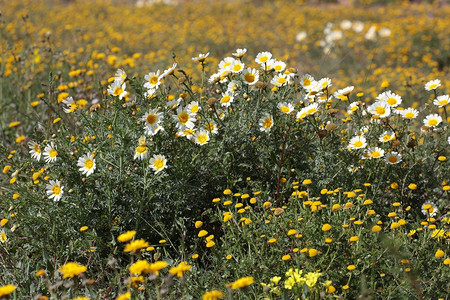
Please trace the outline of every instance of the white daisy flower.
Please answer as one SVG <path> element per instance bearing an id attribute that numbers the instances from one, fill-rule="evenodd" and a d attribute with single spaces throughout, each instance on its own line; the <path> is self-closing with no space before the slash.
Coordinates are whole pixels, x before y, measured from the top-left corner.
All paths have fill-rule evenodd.
<path id="1" fill-rule="evenodd" d="M 44 148 L 44 152 L 43 153 L 46 163 L 55 162 L 57 158 L 58 153 L 56 149 L 57 149 L 57 146 L 52 142 Z"/>
<path id="2" fill-rule="evenodd" d="M 72 113 L 78 110 L 79 106 L 77 104 L 73 99 L 73 98 L 69 96 L 64 100 L 61 102 L 67 106 L 66 108 L 63 108 L 64 112 L 67 113 Z"/>
<path id="3" fill-rule="evenodd" d="M 224 92 L 226 93 L 222 93 L 222 98 L 221 96 L 220 102 L 223 107 L 229 107 L 233 101 L 234 99 L 234 97 L 232 93 L 228 91 Z"/>
<path id="4" fill-rule="evenodd" d="M 201 129 L 195 133 L 193 137 L 196 144 L 201 145 L 207 144 L 210 139 L 208 131 Z"/>
<path id="5" fill-rule="evenodd" d="M 435 127 L 441 123 L 442 122 L 442 118 L 439 115 L 435 114 L 431 114 L 427 116 L 426 117 L 423 121 L 424 125 L 428 127 Z"/>
<path id="6" fill-rule="evenodd" d="M 209 121 L 204 125 L 204 129 L 208 132 L 212 134 L 217 134 L 218 132 L 217 124 L 213 121 Z"/>
<path id="7" fill-rule="evenodd" d="M 177 66 L 177 63 L 173 63 L 173 65 L 167 69 L 163 71 L 163 72 L 160 77 L 162 79 L 169 75 L 173 74 Z"/>
<path id="8" fill-rule="evenodd" d="M 283 102 L 282 102 L 277 105 L 277 106 L 280 110 L 282 112 L 286 114 L 290 114 L 294 109 L 294 107 L 291 103 Z"/>
<path id="9" fill-rule="evenodd" d="M 349 142 L 349 144 L 348 148 L 351 149 L 361 149 L 366 147 L 367 146 L 366 139 L 364 136 L 355 136 Z"/>
<path id="10" fill-rule="evenodd" d="M 390 152 L 385 155 L 385 159 L 386 163 L 391 164 L 396 164 L 402 161 L 402 156 L 397 152 Z"/>
<path id="11" fill-rule="evenodd" d="M 42 154 L 42 149 L 40 145 L 33 141 L 31 141 L 28 146 L 29 146 L 30 150 L 29 153 L 30 153 L 32 158 L 35 158 L 39 162 Z"/>
<path id="12" fill-rule="evenodd" d="M 384 150 L 378 147 L 372 147 L 368 149 L 368 154 L 369 154 L 371 158 L 382 158 L 384 156 L 385 152 Z"/>
<path id="13" fill-rule="evenodd" d="M 357 110 L 358 110 L 359 106 L 359 104 L 356 100 L 355 102 L 352 102 L 347 108 L 347 113 L 350 115 Z"/>
<path id="14" fill-rule="evenodd" d="M 157 72 L 151 72 L 148 74 L 144 76 L 145 82 L 144 87 L 148 89 L 157 89 L 161 83 L 161 81 L 160 70 L 157 70 Z"/>
<path id="15" fill-rule="evenodd" d="M 244 82 L 245 83 L 248 85 L 254 85 L 259 79 L 259 74 L 257 70 L 253 68 L 254 69 L 247 67 L 249 68 L 245 69 L 241 75 Z"/>
<path id="16" fill-rule="evenodd" d="M 314 114 L 318 111 L 318 103 L 313 103 L 309 105 L 304 108 L 305 111 L 307 116 L 310 116 Z"/>
<path id="17" fill-rule="evenodd" d="M 262 53 L 258 53 L 255 59 L 255 63 L 256 62 L 261 65 L 266 63 L 272 58 L 272 54 L 269 52 L 260 52 Z"/>
<path id="18" fill-rule="evenodd" d="M 442 96 L 438 96 L 433 102 L 433 104 L 440 108 L 441 108 L 449 104 L 450 103 L 450 99 L 449 95 L 440 95 Z"/>
<path id="19" fill-rule="evenodd" d="M 188 108 L 186 109 L 192 113 L 190 114 L 196 115 L 198 111 L 199 111 L 201 107 L 199 105 L 198 101 L 191 101 L 186 108 Z"/>
<path id="20" fill-rule="evenodd" d="M 318 81 L 318 84 L 322 90 L 323 90 L 332 86 L 331 81 L 331 79 L 329 78 L 323 78 Z"/>
<path id="21" fill-rule="evenodd" d="M 183 109 L 181 106 L 177 108 L 177 114 L 172 116 L 177 122 L 176 126 L 181 130 L 188 129 L 192 129 L 194 126 L 194 122 L 196 121 L 195 116 L 190 113 L 187 109 Z"/>
<path id="22" fill-rule="evenodd" d="M 431 202 L 426 202 L 422 205 L 421 209 L 422 213 L 426 216 L 429 217 L 433 217 L 437 215 L 438 211 L 438 209 L 435 203 Z"/>
<path id="23" fill-rule="evenodd" d="M 381 101 L 378 101 L 371 105 L 367 108 L 368 112 L 372 114 L 372 115 L 376 115 L 380 118 L 384 118 L 389 116 L 391 112 L 390 106 L 385 102 Z"/>
<path id="24" fill-rule="evenodd" d="M 79 171 L 83 173 L 87 177 L 93 173 L 96 168 L 96 165 L 95 160 L 92 154 L 91 153 L 87 153 L 79 158 L 77 164 L 80 168 L 79 167 Z"/>
<path id="25" fill-rule="evenodd" d="M 430 81 L 425 84 L 425 90 L 429 91 L 437 89 L 440 85 L 441 86 L 440 80 L 437 79 L 435 80 Z"/>
<path id="26" fill-rule="evenodd" d="M 147 145 L 144 143 L 145 144 L 140 144 L 140 145 L 136 147 L 134 157 L 133 159 L 136 160 L 136 159 L 143 160 L 147 157 L 149 153 L 149 149 Z"/>
<path id="27" fill-rule="evenodd" d="M 236 60 L 232 57 L 227 57 L 223 59 L 223 60 L 219 62 L 218 67 L 219 70 L 226 70 L 231 71 L 231 67 Z"/>
<path id="28" fill-rule="evenodd" d="M 284 85 L 288 85 L 289 84 L 291 80 L 290 76 L 289 76 L 282 74 L 276 74 L 272 79 L 270 83 L 277 87 L 280 87 Z"/>
<path id="29" fill-rule="evenodd" d="M 379 141 L 383 143 L 387 142 L 394 139 L 395 137 L 395 132 L 391 131 L 386 131 L 382 133 L 379 138 Z"/>
<path id="30" fill-rule="evenodd" d="M 270 114 L 266 114 L 262 116 L 259 121 L 260 129 L 260 131 L 269 132 L 273 125 L 274 121 L 273 122 L 273 118 Z"/>
<path id="31" fill-rule="evenodd" d="M 211 53 L 207 52 L 206 54 L 200 54 L 196 57 L 193 57 L 192 59 L 193 61 L 204 62 L 209 55 Z"/>
<path id="32" fill-rule="evenodd" d="M 418 110 L 417 110 L 413 108 L 408 108 L 404 110 L 401 110 L 400 112 L 401 116 L 406 119 L 415 119 L 418 115 L 419 114 Z"/>
<path id="33" fill-rule="evenodd" d="M 162 155 L 157 155 L 155 154 L 150 160 L 149 162 L 150 166 L 155 172 L 155 174 L 159 173 L 160 172 L 164 169 L 167 168 L 167 159 Z"/>
<path id="34" fill-rule="evenodd" d="M 120 82 L 121 83 L 123 83 L 126 79 L 127 78 L 127 74 L 122 69 L 118 69 L 115 74 L 114 77 L 114 81 L 116 81 L 116 80 Z"/>
<path id="35" fill-rule="evenodd" d="M 315 81 L 313 77 L 311 75 L 307 74 L 305 74 L 305 76 L 304 74 L 300 80 L 300 84 L 301 84 L 303 88 L 307 89 L 312 83 L 313 82 Z"/>
<path id="36" fill-rule="evenodd" d="M 64 188 L 58 180 L 51 180 L 46 186 L 47 191 L 46 192 L 49 198 L 49 199 L 53 199 L 54 202 L 58 202 L 62 197 L 64 193 L 63 188 L 64 190 Z"/>
<path id="37" fill-rule="evenodd" d="M 285 63 L 282 61 L 275 61 L 272 66 L 273 69 L 277 72 L 282 72 L 284 71 L 286 67 L 286 63 Z"/>
<path id="38" fill-rule="evenodd" d="M 383 95 L 381 99 L 380 100 L 385 102 L 391 107 L 396 107 L 402 103 L 402 97 L 390 91 L 387 91 L 383 93 L 379 96 Z"/>
<path id="39" fill-rule="evenodd" d="M 243 71 L 245 66 L 245 64 L 238 60 L 235 60 L 230 67 L 232 73 L 239 73 Z"/>
<path id="40" fill-rule="evenodd" d="M 245 48 L 241 49 L 237 49 L 235 53 L 233 53 L 231 54 L 237 58 L 240 58 L 244 56 L 247 51 L 247 49 Z"/>
<path id="41" fill-rule="evenodd" d="M 125 91 L 126 87 L 126 83 L 116 80 L 112 83 L 114 84 L 109 85 L 107 92 L 109 93 L 109 95 L 115 96 L 119 98 L 121 101 L 128 93 Z"/>

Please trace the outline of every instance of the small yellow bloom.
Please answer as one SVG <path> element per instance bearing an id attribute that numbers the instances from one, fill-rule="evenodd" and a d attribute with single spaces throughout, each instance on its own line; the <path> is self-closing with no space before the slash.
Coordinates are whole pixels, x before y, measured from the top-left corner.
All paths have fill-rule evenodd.
<path id="1" fill-rule="evenodd" d="M 223 297 L 223 292 L 219 290 L 213 290 L 208 292 L 207 292 L 202 295 L 202 300 L 215 300 L 222 299 Z"/>
<path id="2" fill-rule="evenodd" d="M 355 265 L 348 265 L 347 268 L 350 272 L 351 271 L 357 268 L 356 267 Z"/>
<path id="3" fill-rule="evenodd" d="M 195 224 L 195 228 L 197 228 L 197 229 L 201 227 L 202 227 L 203 223 L 202 221 L 196 221 Z"/>
<path id="4" fill-rule="evenodd" d="M 312 248 L 308 250 L 308 253 L 309 257 L 315 257 L 318 253 L 319 252 L 315 249 Z"/>
<path id="5" fill-rule="evenodd" d="M 232 193 L 233 192 L 229 189 L 225 189 L 227 190 L 224 190 L 223 194 L 226 195 L 231 195 Z"/>
<path id="6" fill-rule="evenodd" d="M 372 227 L 372 232 L 380 232 L 382 229 L 380 226 L 376 225 Z"/>
<path id="7" fill-rule="evenodd" d="M 10 295 L 12 293 L 16 290 L 17 286 L 8 284 L 10 285 L 1 286 L 0 289 L 0 298 L 2 298 L 4 296 Z"/>
<path id="8" fill-rule="evenodd" d="M 324 224 L 322 227 L 322 231 L 327 231 L 331 230 L 332 226 L 331 225 L 327 223 L 328 224 Z"/>
<path id="9" fill-rule="evenodd" d="M 81 232 L 86 231 L 88 228 L 88 226 L 82 226 L 80 229 Z"/>
<path id="10" fill-rule="evenodd" d="M 408 185 L 408 188 L 411 190 L 416 190 L 417 189 L 417 185 L 413 183 L 412 183 Z"/>
<path id="11" fill-rule="evenodd" d="M 284 255 L 282 257 L 283 262 L 284 261 L 292 259 L 290 258 L 292 257 L 288 254 Z"/>
<path id="12" fill-rule="evenodd" d="M 435 254 L 436 259 L 437 258 L 440 258 L 444 256 L 445 254 L 445 252 L 440 249 L 438 249 Z"/>
<path id="13" fill-rule="evenodd" d="M 136 231 L 128 231 L 118 236 L 117 239 L 120 242 L 127 242 L 129 241 L 135 236 L 136 232 Z"/>
<path id="14" fill-rule="evenodd" d="M 62 276 L 63 279 L 68 278 L 72 278 L 86 271 L 87 269 L 86 267 L 77 263 L 73 262 L 69 262 L 59 268 L 58 271 L 62 274 L 63 278 Z"/>
<path id="15" fill-rule="evenodd" d="M 205 230 L 201 230 L 198 234 L 198 237 L 203 237 L 207 235 L 209 233 Z"/>

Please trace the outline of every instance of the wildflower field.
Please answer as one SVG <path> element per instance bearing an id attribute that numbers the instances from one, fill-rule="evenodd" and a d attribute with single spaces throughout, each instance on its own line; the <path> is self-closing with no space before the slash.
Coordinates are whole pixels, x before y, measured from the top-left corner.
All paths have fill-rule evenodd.
<path id="1" fill-rule="evenodd" d="M 313 1 L 249 0 L 217 1 L 207 0 L 177 1 L 0 0 L 0 299 L 448 299 L 450 292 L 450 135 L 448 130 L 450 99 L 450 6 L 444 1 Z"/>

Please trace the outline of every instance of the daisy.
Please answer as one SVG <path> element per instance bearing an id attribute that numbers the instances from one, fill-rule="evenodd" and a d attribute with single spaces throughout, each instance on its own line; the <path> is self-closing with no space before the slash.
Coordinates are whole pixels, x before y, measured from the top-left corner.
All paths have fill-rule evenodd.
<path id="1" fill-rule="evenodd" d="M 353 24 L 352 28 L 355 32 L 359 33 L 363 31 L 364 27 L 364 23 L 360 21 L 355 21 Z"/>
<path id="2" fill-rule="evenodd" d="M 151 99 L 155 97 L 156 95 L 156 93 L 157 89 L 151 88 L 149 89 L 147 89 L 147 90 L 144 94 L 145 99 Z"/>
<path id="3" fill-rule="evenodd" d="M 208 82 L 212 84 L 212 83 L 216 83 L 220 81 L 220 73 L 215 73 L 213 74 L 209 77 Z"/>
<path id="4" fill-rule="evenodd" d="M 126 80 L 127 76 L 127 74 L 122 69 L 118 69 L 115 74 L 114 79 L 114 81 L 120 81 L 118 82 L 122 83 Z"/>
<path id="5" fill-rule="evenodd" d="M 75 102 L 72 97 L 67 97 L 66 99 L 62 101 L 67 107 L 68 108 L 63 108 L 64 112 L 67 113 L 72 113 L 78 110 L 78 106 Z"/>
<path id="6" fill-rule="evenodd" d="M 211 53 L 207 52 L 206 54 L 200 54 L 196 57 L 193 57 L 192 59 L 193 61 L 204 62 L 209 55 Z"/>
<path id="7" fill-rule="evenodd" d="M 269 132 L 273 125 L 273 119 L 271 115 L 270 114 L 266 114 L 262 116 L 259 121 L 260 129 L 260 130 L 265 132 Z"/>
<path id="8" fill-rule="evenodd" d="M 379 141 L 383 143 L 386 142 L 387 142 L 394 139 L 395 137 L 395 132 L 391 131 L 386 131 L 382 133 L 379 138 Z"/>
<path id="9" fill-rule="evenodd" d="M 273 64 L 273 69 L 277 72 L 282 72 L 284 71 L 286 67 L 286 63 L 285 63 L 282 61 L 275 61 Z"/>
<path id="10" fill-rule="evenodd" d="M 381 101 L 378 101 L 368 107 L 368 112 L 372 114 L 372 115 L 376 115 L 380 118 L 384 118 L 389 116 L 391 112 L 390 106 L 385 102 Z"/>
<path id="11" fill-rule="evenodd" d="M 396 107 L 402 103 L 402 97 L 390 91 L 386 91 L 388 92 L 383 93 L 382 92 L 383 98 L 380 100 L 385 102 L 391 107 Z"/>
<path id="12" fill-rule="evenodd" d="M 408 119 L 415 119 L 418 115 L 419 111 L 413 108 L 408 108 L 404 110 L 400 110 L 400 113 L 403 118 Z"/>
<path id="13" fill-rule="evenodd" d="M 231 92 L 232 93 L 236 92 L 239 88 L 239 82 L 235 80 L 233 80 L 229 82 L 227 86 L 227 91 Z"/>
<path id="14" fill-rule="evenodd" d="M 52 142 L 44 148 L 44 153 L 43 151 L 44 158 L 47 163 L 51 162 L 55 162 L 57 158 L 58 153 L 56 149 L 57 149 L 57 146 Z"/>
<path id="15" fill-rule="evenodd" d="M 344 30 L 346 30 L 351 29 L 352 25 L 352 22 L 349 20 L 344 20 L 340 22 L 340 27 Z"/>
<path id="16" fill-rule="evenodd" d="M 174 73 L 176 66 L 177 68 L 177 63 L 173 63 L 173 65 L 167 69 L 161 74 L 160 78 L 164 78 L 169 75 L 172 75 Z"/>
<path id="17" fill-rule="evenodd" d="M 237 58 L 240 58 L 244 56 L 247 51 L 247 49 L 245 48 L 241 49 L 237 49 L 235 53 L 233 53 L 231 54 Z"/>
<path id="18" fill-rule="evenodd" d="M 440 95 L 442 96 L 438 96 L 432 103 L 440 108 L 441 108 L 449 104 L 450 103 L 450 99 L 449 95 Z"/>
<path id="19" fill-rule="evenodd" d="M 234 97 L 232 93 L 228 91 L 224 92 L 226 93 L 222 93 L 222 98 L 220 100 L 221 105 L 224 107 L 229 107 L 233 101 L 234 99 Z"/>
<path id="20" fill-rule="evenodd" d="M 315 114 L 318 110 L 318 103 L 313 103 L 309 105 L 304 108 L 305 111 L 307 116 L 309 116 Z"/>
<path id="21" fill-rule="evenodd" d="M 290 103 L 284 102 L 282 102 L 278 104 L 278 107 L 281 111 L 282 112 L 286 114 L 290 114 L 294 109 L 294 106 Z"/>
<path id="22" fill-rule="evenodd" d="M 109 85 L 109 86 L 107 91 L 110 95 L 119 97 L 120 101 L 121 100 L 128 94 L 125 90 L 126 88 L 126 83 L 122 83 L 121 81 L 116 81 L 116 80 L 112 83 L 114 84 Z"/>
<path id="23" fill-rule="evenodd" d="M 441 87 L 440 80 L 437 79 L 435 80 L 430 81 L 425 84 L 425 90 L 429 91 L 437 89 L 440 85 Z"/>
<path id="24" fill-rule="evenodd" d="M 53 199 L 54 203 L 55 202 L 59 201 L 62 197 L 64 192 L 63 191 L 64 187 L 61 185 L 60 181 L 56 180 L 51 180 L 48 185 L 46 185 L 47 192 L 46 190 L 46 192 L 49 198 L 49 199 Z"/>
<path id="25" fill-rule="evenodd" d="M 402 161 L 402 157 L 399 153 L 395 152 L 390 152 L 385 155 L 385 159 L 386 163 L 391 164 L 396 164 Z"/>
<path id="26" fill-rule="evenodd" d="M 366 147 L 367 146 L 366 139 L 364 136 L 355 136 L 350 140 L 348 148 L 351 149 L 361 149 Z"/>
<path id="27" fill-rule="evenodd" d="M 191 112 L 191 113 L 195 115 L 199 111 L 200 107 L 198 101 L 193 101 L 187 106 L 187 110 Z"/>
<path id="28" fill-rule="evenodd" d="M 301 109 L 296 115 L 296 121 L 300 122 L 301 121 L 308 115 L 307 112 L 307 107 L 305 107 Z"/>
<path id="29" fill-rule="evenodd" d="M 300 84 L 306 89 L 307 87 L 311 85 L 311 83 L 315 81 L 313 77 L 311 75 L 307 74 L 305 74 L 300 80 Z"/>
<path id="30" fill-rule="evenodd" d="M 259 79 L 259 74 L 257 70 L 253 68 L 253 69 L 248 67 L 246 70 L 244 70 L 241 76 L 245 83 L 249 85 L 254 85 Z"/>
<path id="31" fill-rule="evenodd" d="M 347 87 L 339 90 L 334 93 L 334 96 L 339 99 L 343 101 L 349 100 L 348 99 L 348 95 L 353 91 L 354 87 L 355 86 L 349 86 Z"/>
<path id="32" fill-rule="evenodd" d="M 219 70 L 226 70 L 231 71 L 231 67 L 236 60 L 234 58 L 230 57 L 226 57 L 221 61 L 219 62 L 218 67 Z"/>
<path id="33" fill-rule="evenodd" d="M 162 128 L 159 124 L 161 121 L 163 114 L 161 111 L 159 114 L 157 109 L 153 109 L 155 110 L 151 110 L 142 117 L 142 121 L 144 122 L 145 126 L 144 125 L 145 132 L 146 134 L 151 136 L 155 135 L 158 131 L 162 129 Z"/>
<path id="34" fill-rule="evenodd" d="M 276 74 L 272 79 L 270 83 L 277 87 L 280 87 L 284 85 L 288 85 L 290 82 L 290 77 L 283 74 Z"/>
<path id="35" fill-rule="evenodd" d="M 356 102 L 352 102 L 348 107 L 347 109 L 347 113 L 350 115 L 357 110 L 359 106 L 357 105 L 360 103 Z"/>
<path id="36" fill-rule="evenodd" d="M 96 167 L 95 159 L 94 159 L 92 154 L 91 153 L 87 153 L 79 158 L 77 164 L 78 167 L 79 165 L 79 171 L 86 175 L 86 177 L 87 177 L 93 173 Z"/>
<path id="37" fill-rule="evenodd" d="M 260 65 L 262 70 L 269 71 L 271 71 L 272 70 L 274 65 L 276 61 L 274 59 L 270 59 L 265 63 Z"/>
<path id="38" fill-rule="evenodd" d="M 217 134 L 218 132 L 217 124 L 213 121 L 210 121 L 206 123 L 204 129 L 208 132 L 212 134 Z"/>
<path id="39" fill-rule="evenodd" d="M 231 71 L 231 72 L 235 73 L 239 73 L 243 71 L 245 66 L 245 64 L 238 60 L 235 60 L 230 67 Z"/>
<path id="40" fill-rule="evenodd" d="M 433 217 L 438 213 L 438 209 L 435 203 L 431 202 L 426 202 L 422 205 L 421 209 L 423 214 L 428 217 Z"/>
<path id="41" fill-rule="evenodd" d="M 183 130 L 179 130 L 176 135 L 180 137 L 185 137 L 189 140 L 191 140 L 193 137 L 196 131 L 196 129 L 185 129 Z"/>
<path id="42" fill-rule="evenodd" d="M 199 145 L 203 145 L 207 143 L 208 143 L 209 139 L 210 139 L 208 131 L 201 129 L 194 134 L 193 139 L 194 137 L 194 142 Z"/>
<path id="43" fill-rule="evenodd" d="M 136 147 L 134 157 L 133 159 L 136 160 L 136 159 L 143 160 L 147 157 L 149 153 L 148 152 L 149 149 L 145 143 L 141 144 L 140 142 L 140 145 Z"/>
<path id="44" fill-rule="evenodd" d="M 177 108 L 177 114 L 172 116 L 177 122 L 177 128 L 183 130 L 187 128 L 188 129 L 192 129 L 194 126 L 194 122 L 196 121 L 195 116 L 190 113 L 191 112 L 187 110 L 180 106 L 180 107 Z"/>
<path id="45" fill-rule="evenodd" d="M 384 156 L 385 152 L 384 150 L 378 147 L 372 147 L 368 149 L 368 152 L 371 158 L 380 158 Z"/>
<path id="46" fill-rule="evenodd" d="M 30 153 L 32 158 L 35 158 L 39 162 L 42 154 L 42 149 L 40 145 L 35 142 L 31 141 L 28 146 L 29 146 L 30 150 L 29 153 Z"/>
<path id="47" fill-rule="evenodd" d="M 319 84 L 319 82 L 318 81 L 314 81 L 305 89 L 308 91 L 308 95 L 311 96 L 315 96 L 313 95 L 319 94 L 319 92 L 323 90 Z"/>
<path id="48" fill-rule="evenodd" d="M 322 90 L 329 88 L 331 85 L 332 87 L 331 80 L 330 78 L 323 78 L 318 81 L 318 84 Z"/>
<path id="49" fill-rule="evenodd" d="M 156 175 L 158 173 L 167 167 L 167 159 L 162 155 L 156 155 L 156 154 L 150 159 L 149 164 L 150 162 L 150 166 L 155 172 Z"/>
<path id="50" fill-rule="evenodd" d="M 148 74 L 144 76 L 145 81 L 144 87 L 148 89 L 157 89 L 161 83 L 160 70 L 156 71 L 158 72 L 151 72 Z"/>
<path id="51" fill-rule="evenodd" d="M 300 42 L 304 41 L 307 37 L 307 33 L 304 31 L 302 31 L 298 33 L 297 34 L 295 38 L 297 42 Z"/>
<path id="52" fill-rule="evenodd" d="M 256 62 L 259 64 L 264 64 L 268 62 L 272 57 L 272 54 L 269 52 L 260 52 L 262 53 L 258 53 L 255 59 L 255 63 Z"/>
<path id="53" fill-rule="evenodd" d="M 423 121 L 425 126 L 432 127 L 434 127 L 438 125 L 442 122 L 442 118 L 439 115 L 435 114 L 431 114 L 427 116 L 426 117 Z"/>

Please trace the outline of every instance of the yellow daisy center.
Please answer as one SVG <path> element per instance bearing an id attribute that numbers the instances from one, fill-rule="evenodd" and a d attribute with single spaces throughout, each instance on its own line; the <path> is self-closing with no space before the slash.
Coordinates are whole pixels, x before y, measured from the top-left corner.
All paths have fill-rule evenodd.
<path id="1" fill-rule="evenodd" d="M 268 129 L 269 128 L 272 126 L 273 122 L 271 118 L 266 118 L 264 121 L 264 128 Z"/>
<path id="2" fill-rule="evenodd" d="M 205 144 L 207 141 L 207 136 L 204 134 L 202 134 L 197 137 L 197 141 L 201 144 Z"/>
<path id="3" fill-rule="evenodd" d="M 154 167 L 158 170 L 162 169 L 165 165 L 165 161 L 162 159 L 156 159 L 154 163 Z"/>
<path id="4" fill-rule="evenodd" d="M 269 57 L 268 59 L 268 56 L 261 56 L 260 58 L 260 62 L 264 62 L 263 63 L 268 61 Z"/>
<path id="5" fill-rule="evenodd" d="M 222 96 L 221 102 L 224 103 L 228 103 L 231 99 L 232 98 L 228 95 L 227 95 L 223 97 Z"/>
<path id="6" fill-rule="evenodd" d="M 438 120 L 436 119 L 431 119 L 428 121 L 428 125 L 431 126 L 436 126 L 438 124 Z"/>
<path id="7" fill-rule="evenodd" d="M 158 77 L 156 76 L 152 76 L 149 81 L 152 85 L 156 85 L 158 82 Z"/>
<path id="8" fill-rule="evenodd" d="M 189 117 L 188 113 L 184 112 L 181 112 L 178 116 L 178 118 L 180 122 L 180 123 L 184 125 L 185 124 L 189 121 Z"/>
<path id="9" fill-rule="evenodd" d="M 55 195 L 59 195 L 61 193 L 61 189 L 58 185 L 54 185 L 52 188 L 52 193 Z"/>
<path id="10" fill-rule="evenodd" d="M 398 160 L 398 158 L 397 157 L 392 155 L 393 156 L 389 156 L 388 161 L 392 163 L 396 163 Z"/>
<path id="11" fill-rule="evenodd" d="M 53 158 L 57 156 L 58 152 L 54 149 L 51 149 L 49 152 L 49 157 Z"/>
<path id="12" fill-rule="evenodd" d="M 380 106 L 375 109 L 377 110 L 375 110 L 378 115 L 382 115 L 386 113 L 386 109 L 384 107 Z"/>
<path id="13" fill-rule="evenodd" d="M 123 91 L 121 87 L 116 87 L 114 91 L 114 95 L 117 96 L 118 96 L 123 93 Z"/>
<path id="14" fill-rule="evenodd" d="M 139 146 L 136 149 L 136 153 L 141 154 L 143 154 L 147 152 L 148 148 L 147 146 L 143 145 Z"/>
<path id="15" fill-rule="evenodd" d="M 386 101 L 389 105 L 393 105 L 397 104 L 397 99 L 392 97 L 390 99 L 389 97 Z"/>
<path id="16" fill-rule="evenodd" d="M 359 141 L 357 141 L 354 143 L 354 147 L 362 147 L 363 146 L 363 142 L 358 140 Z"/>
<path id="17" fill-rule="evenodd" d="M 412 118 L 416 115 L 412 112 L 407 112 L 405 115 L 406 118 Z"/>
<path id="18" fill-rule="evenodd" d="M 84 162 L 84 167 L 89 170 L 90 169 L 92 168 L 94 164 L 93 160 L 89 159 L 85 159 L 87 160 Z"/>
<path id="19" fill-rule="evenodd" d="M 429 89 L 433 89 L 437 88 L 437 84 L 431 84 L 430 86 L 429 84 Z"/>
<path id="20" fill-rule="evenodd" d="M 40 152 L 40 146 L 36 144 L 34 146 L 34 151 L 39 154 L 40 154 L 41 150 Z"/>
<path id="21" fill-rule="evenodd" d="M 148 114 L 146 118 L 147 123 L 151 124 L 152 125 L 156 122 L 157 118 L 158 117 L 154 114 Z"/>
<path id="22" fill-rule="evenodd" d="M 251 73 L 247 73 L 244 78 L 247 82 L 253 82 L 255 79 L 255 75 Z"/>
<path id="23" fill-rule="evenodd" d="M 281 108 L 280 108 L 283 113 L 289 113 L 290 110 L 288 106 L 281 106 Z"/>
<path id="24" fill-rule="evenodd" d="M 371 154 L 372 157 L 377 158 L 381 156 L 381 153 L 378 151 L 373 151 Z"/>

